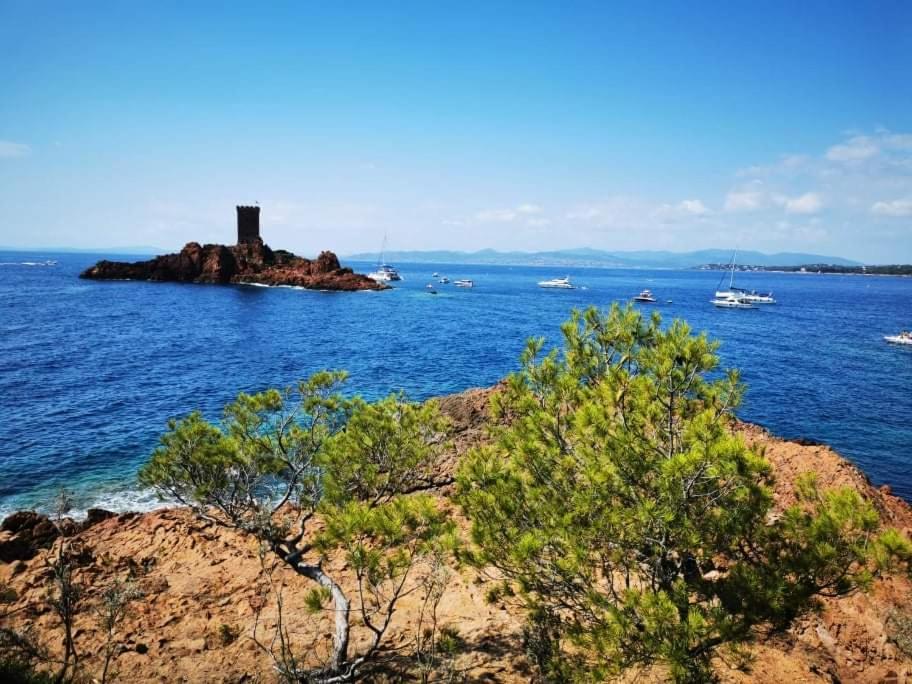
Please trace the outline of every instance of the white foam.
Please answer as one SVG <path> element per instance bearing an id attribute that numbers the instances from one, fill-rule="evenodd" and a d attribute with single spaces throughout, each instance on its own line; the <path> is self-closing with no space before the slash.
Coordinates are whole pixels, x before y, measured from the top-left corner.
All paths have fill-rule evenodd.
<path id="1" fill-rule="evenodd" d="M 136 488 L 104 492 L 76 493 L 72 495 L 75 500 L 75 507 L 68 512 L 67 516 L 77 520 L 85 519 L 88 508 L 99 508 L 116 513 L 137 512 L 141 513 L 180 505 L 177 501 L 162 500 L 152 489 L 140 489 Z M 8 503 L 0 504 L 0 520 L 19 510 L 34 510 L 38 512 L 47 514 L 51 512 L 52 501 L 36 506 L 30 506 L 22 504 Z"/>

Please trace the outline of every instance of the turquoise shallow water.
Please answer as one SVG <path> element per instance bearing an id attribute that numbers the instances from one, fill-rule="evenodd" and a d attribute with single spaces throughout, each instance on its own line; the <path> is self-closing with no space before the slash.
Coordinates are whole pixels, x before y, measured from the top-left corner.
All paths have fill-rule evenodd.
<path id="1" fill-rule="evenodd" d="M 667 321 L 678 316 L 722 341 L 723 363 L 740 368 L 749 390 L 739 415 L 786 437 L 807 437 L 828 443 L 862 467 L 875 483 L 889 482 L 897 492 L 912 501 L 912 349 L 887 346 L 881 336 L 912 326 L 912 279 L 784 274 L 740 274 L 740 285 L 773 290 L 780 304 L 753 311 L 721 311 L 708 304 L 721 274 L 695 271 L 653 271 L 398 264 L 405 278 L 394 291 L 379 293 L 324 293 L 278 288 L 80 281 L 76 274 L 101 256 L 0 253 L 0 516 L 20 507 L 40 506 L 62 485 L 76 493 L 80 507 L 146 508 L 156 501 L 135 487 L 135 472 L 153 448 L 168 419 L 199 408 L 212 418 L 238 392 L 288 384 L 320 368 L 344 368 L 350 372 L 349 389 L 372 398 L 400 388 L 416 399 L 492 384 L 514 368 L 526 337 L 540 334 L 555 340 L 571 308 L 628 299 L 647 286 L 659 296 L 658 310 Z M 474 290 L 439 284 L 437 297 L 424 292 L 432 272 L 475 279 Z M 582 288 L 570 291 L 541 291 L 535 282 L 568 273 Z M 57 266 L 25 265 L 56 258 Z M 361 271 L 372 265 L 353 263 Z"/>

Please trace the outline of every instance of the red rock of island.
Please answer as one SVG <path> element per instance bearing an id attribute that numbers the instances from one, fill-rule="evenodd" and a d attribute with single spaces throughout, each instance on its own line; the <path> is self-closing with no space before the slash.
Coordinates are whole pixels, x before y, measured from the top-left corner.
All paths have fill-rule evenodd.
<path id="1" fill-rule="evenodd" d="M 283 250 L 272 250 L 259 235 L 259 207 L 238 207 L 238 243 L 234 245 L 187 243 L 179 253 L 158 256 L 150 260 L 130 263 L 103 260 L 81 273 L 80 278 L 103 280 L 137 280 L 229 284 L 250 284 L 295 286 L 310 289 L 340 291 L 384 290 L 387 286 L 341 266 L 336 255 L 330 251 L 323 251 L 314 261 Z"/>

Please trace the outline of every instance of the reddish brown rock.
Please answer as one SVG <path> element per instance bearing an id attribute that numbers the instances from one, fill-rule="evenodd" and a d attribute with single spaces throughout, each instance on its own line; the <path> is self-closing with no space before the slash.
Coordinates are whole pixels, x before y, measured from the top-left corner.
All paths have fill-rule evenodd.
<path id="1" fill-rule="evenodd" d="M 230 246 L 189 242 L 179 253 L 159 256 L 147 261 L 131 263 L 104 260 L 85 270 L 79 277 L 102 280 L 139 280 L 226 284 L 230 283 L 296 286 L 311 289 L 340 291 L 381 290 L 388 287 L 341 266 L 337 257 L 332 251 L 324 251 L 313 261 L 282 250 L 274 251 L 260 239 L 251 242 Z"/>
<path id="2" fill-rule="evenodd" d="M 9 563 L 15 561 L 29 560 L 35 557 L 40 550 L 48 548 L 59 535 L 59 531 L 47 516 L 31 511 L 21 511 L 12 514 L 3 520 L 0 530 L 0 562 Z"/>
<path id="3" fill-rule="evenodd" d="M 87 607 L 97 605 L 106 586 L 116 578 L 133 578 L 142 594 L 119 626 L 116 666 L 118 683 L 277 681 L 273 662 L 251 639 L 268 636 L 275 617 L 274 597 L 262 593 L 265 579 L 256 542 L 236 532 L 202 523 L 186 508 L 135 515 L 106 516 L 93 512 L 96 523 L 76 534 L 72 543 L 83 550 L 77 561 Z M 743 657 L 714 661 L 716 675 L 722 683 L 787 682 L 798 684 L 912 682 L 912 656 L 897 644 L 903 642 L 896 619 L 912 610 L 912 582 L 905 573 L 885 572 L 873 580 L 870 591 L 822 600 L 818 611 L 801 618 L 787 632 L 758 633 Z M 533 679 L 522 641 L 524 615 L 516 603 L 490 603 L 485 596 L 490 572 L 455 566 L 438 610 L 439 623 L 458 630 L 461 645 L 455 665 L 466 681 L 517 684 Z M 777 512 L 794 502 L 796 478 L 810 470 L 816 471 L 821 488 L 852 486 L 876 504 L 884 522 L 905 531 L 912 529 L 912 508 L 902 500 L 870 484 L 861 472 L 829 448 L 780 440 L 755 425 L 735 424 L 735 428 L 750 445 L 764 452 L 776 475 L 773 490 Z M 59 621 L 47 608 L 48 582 L 47 563 L 58 547 L 52 546 L 26 561 L 0 563 L 0 587 L 6 586 L 9 619 L 3 625 L 32 630 L 57 657 L 63 643 Z M 489 389 L 477 389 L 439 399 L 441 410 L 453 423 L 453 453 L 440 464 L 439 479 L 449 482 L 459 455 L 487 440 Z M 302 608 L 313 586 L 280 565 L 274 578 L 284 591 L 287 624 L 298 654 L 313 652 L 314 644 L 323 644 L 331 629 L 329 612 L 313 614 Z M 90 607 L 77 616 L 76 625 L 83 666 L 90 676 L 101 671 L 106 637 Z M 424 608 L 418 591 L 405 596 L 390 628 L 389 643 L 405 655 L 414 641 L 417 616 Z M 0 525 L 0 538 L 36 528 L 44 516 L 20 512 Z M 343 555 L 336 553 L 325 559 L 349 592 L 355 591 L 356 579 Z M 667 673 L 656 667 L 619 679 L 623 682 L 666 683 Z M 353 629 L 352 650 L 364 649 L 370 636 L 364 628 Z M 220 637 L 226 625 L 241 636 L 228 644 Z M 436 493 L 441 506 L 451 506 L 448 486 Z M 467 521 L 456 515 L 463 534 L 468 536 Z"/>

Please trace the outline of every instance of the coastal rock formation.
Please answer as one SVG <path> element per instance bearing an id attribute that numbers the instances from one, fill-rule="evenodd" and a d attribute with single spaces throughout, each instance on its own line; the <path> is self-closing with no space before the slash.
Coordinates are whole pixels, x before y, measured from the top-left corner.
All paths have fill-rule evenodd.
<path id="1" fill-rule="evenodd" d="M 94 512 L 95 524 L 74 531 L 70 541 L 81 549 L 76 577 L 89 586 L 89 600 L 95 600 L 106 581 L 130 575 L 146 597 L 133 605 L 118 632 L 117 682 L 210 682 L 275 681 L 273 664 L 251 638 L 256 624 L 260 638 L 276 620 L 273 603 L 264 608 L 263 587 L 267 583 L 255 541 L 196 519 L 188 510 L 177 508 L 108 518 Z M 736 661 L 715 663 L 722 682 L 912 682 L 909 635 L 903 633 L 912 603 L 912 582 L 904 575 L 887 575 L 876 580 L 870 592 L 823 600 L 820 611 L 801 620 L 785 633 L 761 637 L 749 648 L 752 659 L 743 670 Z M 456 567 L 438 612 L 441 623 L 458 628 L 462 648 L 457 665 L 468 681 L 529 682 L 533 676 L 522 645 L 522 614 L 509 601 L 487 602 L 487 585 L 476 570 Z M 908 533 L 912 530 L 912 507 L 886 490 L 873 487 L 859 470 L 826 446 L 783 441 L 755 426 L 739 425 L 736 429 L 755 447 L 762 448 L 777 477 L 773 490 L 778 511 L 793 502 L 796 476 L 813 469 L 822 487 L 852 485 L 877 506 L 885 522 Z M 9 587 L 11 599 L 6 614 L 19 616 L 20 627 L 33 627 L 52 648 L 60 648 L 59 623 L 46 608 L 47 558 L 54 552 L 53 539 L 49 549 L 39 549 L 31 560 L 0 563 L 0 584 Z M 439 472 L 438 505 L 450 507 L 449 485 L 458 456 L 484 439 L 490 389 L 477 389 L 440 399 L 440 406 L 454 425 L 454 450 Z M 303 650 L 331 630 L 331 616 L 288 608 L 302 605 L 311 586 L 280 566 L 272 580 L 282 584 L 288 631 Z M 85 614 L 77 622 L 81 653 L 89 671 L 98 671 L 105 637 L 92 615 Z M 422 604 L 415 595 L 404 601 L 392 627 L 391 645 L 406 654 L 414 642 L 413 624 Z M 40 525 L 41 516 L 20 514 L 5 521 L 0 539 Z M 325 562 L 352 592 L 357 583 L 340 553 Z M 662 672 L 644 672 L 636 681 L 666 682 Z M 362 646 L 369 635 L 353 632 L 353 647 Z"/>
<path id="2" fill-rule="evenodd" d="M 230 246 L 189 242 L 179 253 L 158 256 L 150 260 L 131 263 L 103 260 L 81 273 L 82 278 L 102 280 L 137 280 L 187 282 L 198 283 L 282 285 L 311 289 L 341 291 L 380 290 L 388 287 L 341 266 L 335 254 L 325 250 L 313 261 L 282 250 L 272 250 L 259 237 L 252 241 Z"/>

